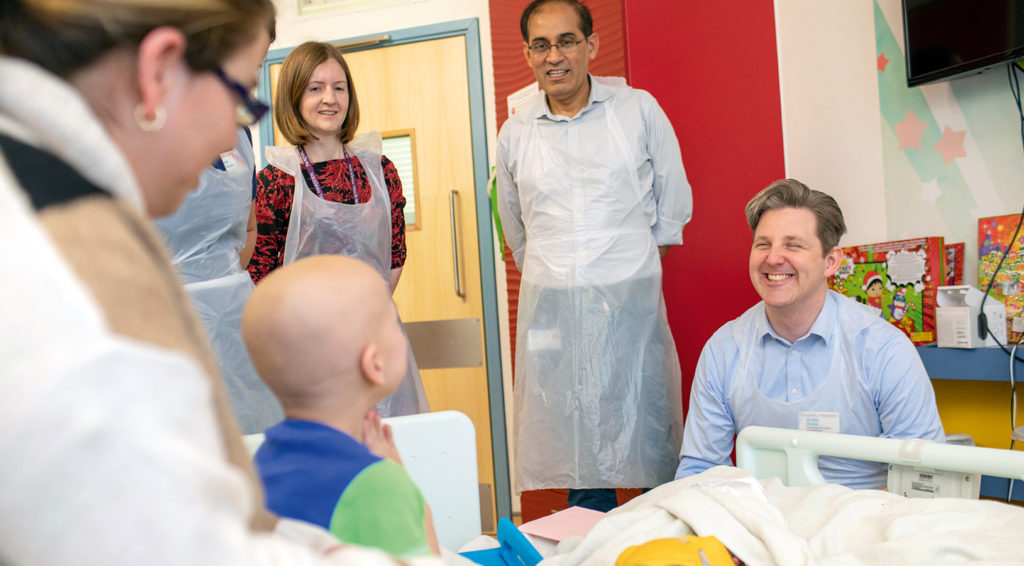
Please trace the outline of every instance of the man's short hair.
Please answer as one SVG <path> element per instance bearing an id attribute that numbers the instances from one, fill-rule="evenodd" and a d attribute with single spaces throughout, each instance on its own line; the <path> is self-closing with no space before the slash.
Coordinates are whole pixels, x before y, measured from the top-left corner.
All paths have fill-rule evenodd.
<path id="1" fill-rule="evenodd" d="M 562 3 L 569 6 L 575 10 L 579 18 L 579 27 L 585 38 L 589 37 L 593 32 L 593 19 L 589 8 L 579 0 L 533 0 L 524 10 L 521 17 L 520 24 L 521 33 L 524 41 L 528 43 L 530 40 L 528 34 L 528 23 L 531 16 L 541 7 L 547 4 L 554 3 Z"/>
<path id="2" fill-rule="evenodd" d="M 817 234 L 825 255 L 838 245 L 841 237 L 847 230 L 841 209 L 833 197 L 820 191 L 810 189 L 800 181 L 793 179 L 783 179 L 774 182 L 762 190 L 747 203 L 745 210 L 748 225 L 755 231 L 763 214 L 767 211 L 788 208 L 803 208 L 813 213 L 817 221 Z"/>
<path id="3" fill-rule="evenodd" d="M 310 143 L 315 140 L 301 114 L 300 107 L 303 95 L 315 68 L 330 59 L 336 60 L 343 70 L 347 81 L 349 101 L 345 120 L 338 134 L 339 141 L 347 144 L 355 135 L 359 122 L 359 108 L 355 88 L 349 68 L 340 49 L 328 43 L 311 41 L 302 44 L 291 51 L 282 64 L 277 83 L 277 94 L 274 106 L 274 116 L 281 133 L 289 143 L 296 146 Z"/>

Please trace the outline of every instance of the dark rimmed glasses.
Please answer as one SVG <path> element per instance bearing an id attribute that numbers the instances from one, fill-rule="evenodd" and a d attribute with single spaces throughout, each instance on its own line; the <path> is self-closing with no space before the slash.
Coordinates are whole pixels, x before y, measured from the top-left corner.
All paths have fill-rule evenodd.
<path id="1" fill-rule="evenodd" d="M 533 54 L 539 56 L 547 54 L 553 46 L 558 48 L 559 52 L 564 54 L 574 51 L 580 43 L 583 43 L 586 39 L 577 40 L 569 38 L 565 38 L 553 43 L 549 43 L 545 41 L 539 41 L 529 45 L 528 48 Z"/>
<path id="2" fill-rule="evenodd" d="M 241 126 L 250 126 L 255 124 L 269 111 L 270 107 L 258 99 L 247 89 L 241 84 L 227 76 L 222 69 L 218 68 L 213 72 L 227 88 L 235 95 L 238 100 L 236 107 L 236 122 Z"/>

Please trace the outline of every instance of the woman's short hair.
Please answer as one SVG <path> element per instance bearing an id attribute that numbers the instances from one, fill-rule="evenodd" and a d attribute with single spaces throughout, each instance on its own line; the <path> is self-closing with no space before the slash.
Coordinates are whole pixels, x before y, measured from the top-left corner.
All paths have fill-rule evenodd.
<path id="1" fill-rule="evenodd" d="M 328 43 L 320 42 L 306 42 L 292 50 L 283 62 L 277 81 L 274 116 L 281 133 L 290 144 L 303 145 L 316 140 L 301 114 L 300 106 L 305 90 L 316 67 L 330 59 L 336 60 L 342 66 L 348 85 L 349 102 L 346 117 L 338 134 L 339 140 L 343 143 L 348 143 L 354 137 L 359 124 L 359 109 L 355 88 L 349 68 L 340 49 Z"/>
<path id="2" fill-rule="evenodd" d="M 783 179 L 774 182 L 754 196 L 746 205 L 745 212 L 748 224 L 755 231 L 763 214 L 767 211 L 786 208 L 803 208 L 813 213 L 817 222 L 817 234 L 825 255 L 838 245 L 841 237 L 847 230 L 841 209 L 833 197 L 825 193 L 811 189 L 796 179 Z"/>
<path id="3" fill-rule="evenodd" d="M 31 61 L 65 79 L 96 61 L 109 52 L 126 47 L 136 47 L 155 28 L 168 26 L 180 29 L 187 39 L 185 62 L 195 72 L 212 71 L 239 49 L 254 40 L 260 31 L 270 26 L 275 14 L 273 0 L 2 0 L 0 4 L 0 53 Z"/>

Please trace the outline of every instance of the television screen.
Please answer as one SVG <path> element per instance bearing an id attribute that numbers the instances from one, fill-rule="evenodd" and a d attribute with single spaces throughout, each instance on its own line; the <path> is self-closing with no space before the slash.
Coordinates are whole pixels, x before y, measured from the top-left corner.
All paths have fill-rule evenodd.
<path id="1" fill-rule="evenodd" d="M 1024 57 L 1024 0 L 903 0 L 904 34 L 908 87 L 974 74 L 998 64 Z"/>

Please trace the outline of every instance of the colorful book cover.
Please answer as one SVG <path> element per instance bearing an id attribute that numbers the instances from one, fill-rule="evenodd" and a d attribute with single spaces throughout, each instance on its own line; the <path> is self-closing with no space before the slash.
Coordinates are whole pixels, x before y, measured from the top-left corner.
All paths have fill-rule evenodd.
<path id="1" fill-rule="evenodd" d="M 965 251 L 965 243 L 959 243 L 945 244 L 945 258 L 944 275 L 945 281 L 943 285 L 950 286 L 963 284 L 963 275 Z"/>
<path id="2" fill-rule="evenodd" d="M 978 236 L 979 252 L 978 288 L 983 292 L 987 289 L 1002 256 L 1007 254 L 991 288 L 990 296 L 1002 301 L 1006 308 L 1008 340 L 1012 343 L 1019 339 L 1021 333 L 1013 332 L 1011 326 L 1013 318 L 1021 315 L 1024 308 L 1024 290 L 1021 285 L 1024 274 L 1024 254 L 1021 249 L 1024 244 L 1024 228 L 1017 235 L 1016 240 L 1010 242 L 1021 218 L 1020 214 L 1014 214 L 994 217 L 980 218 Z"/>
<path id="3" fill-rule="evenodd" d="M 935 343 L 935 313 L 937 288 L 944 283 L 945 250 L 941 236 L 846 247 L 843 248 L 843 257 L 839 269 L 831 280 L 831 287 L 838 292 L 879 309 L 880 315 L 902 331 L 917 345 Z"/>

